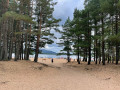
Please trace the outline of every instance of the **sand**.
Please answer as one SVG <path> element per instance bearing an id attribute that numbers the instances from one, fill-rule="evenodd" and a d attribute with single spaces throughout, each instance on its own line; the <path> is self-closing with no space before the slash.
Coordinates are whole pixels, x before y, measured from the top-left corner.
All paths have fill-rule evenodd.
<path id="1" fill-rule="evenodd" d="M 85 63 L 83 63 L 80 65 L 79 65 L 75 62 L 74 61 L 70 63 L 66 63 L 67 61 L 63 59 L 54 59 L 54 63 L 51 63 L 51 59 L 47 59 L 45 60 L 39 59 L 39 62 L 41 63 L 35 63 L 31 61 L 18 61 L 16 62 L 12 61 L 0 62 L 0 90 L 120 90 L 120 65 L 108 65 L 104 66 L 100 65 L 95 65 L 93 64 L 89 66 Z"/>

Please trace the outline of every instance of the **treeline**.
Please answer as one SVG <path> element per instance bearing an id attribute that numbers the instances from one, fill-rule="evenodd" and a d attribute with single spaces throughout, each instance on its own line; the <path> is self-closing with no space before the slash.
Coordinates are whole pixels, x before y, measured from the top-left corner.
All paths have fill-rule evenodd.
<path id="1" fill-rule="evenodd" d="M 12 59 L 12 55 L 14 52 L 15 56 L 15 61 L 26 59 L 24 60 L 29 60 L 29 55 L 33 53 L 31 52 L 35 52 L 35 56 L 34 61 L 37 62 L 38 58 L 39 50 L 40 48 L 45 46 L 45 44 L 50 44 L 54 42 L 51 38 L 55 38 L 53 33 L 50 32 L 51 29 L 57 28 L 59 20 L 55 19 L 52 14 L 53 14 L 54 9 L 54 5 L 56 5 L 56 2 L 53 2 L 53 0 L 0 0 L 0 60 L 10 60 Z"/>
<path id="2" fill-rule="evenodd" d="M 114 63 L 114 60 L 117 65 L 120 57 L 120 51 L 119 53 L 120 45 L 120 0 L 85 0 L 84 4 L 85 6 L 86 7 L 82 10 L 75 9 L 73 14 L 74 16 L 72 20 L 69 19 L 71 18 L 68 18 L 63 26 L 63 31 L 59 31 L 62 35 L 63 36 L 59 39 L 63 40 L 59 44 L 64 46 L 64 47 L 63 51 L 67 51 L 68 61 L 69 63 L 70 59 L 70 53 L 73 52 L 78 56 L 78 57 L 77 61 L 79 65 L 81 60 L 81 56 L 83 57 L 83 61 L 88 62 L 88 65 L 91 64 L 91 59 L 94 59 L 95 64 L 102 63 L 104 66 L 106 62 L 109 63 Z"/>

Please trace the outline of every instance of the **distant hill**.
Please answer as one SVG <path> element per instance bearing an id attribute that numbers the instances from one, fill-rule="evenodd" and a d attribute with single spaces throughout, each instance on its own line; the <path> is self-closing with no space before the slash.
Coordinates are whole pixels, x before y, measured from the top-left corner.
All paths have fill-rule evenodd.
<path id="1" fill-rule="evenodd" d="M 40 49 L 42 54 L 57 54 L 57 53 L 49 50 L 41 49 Z"/>

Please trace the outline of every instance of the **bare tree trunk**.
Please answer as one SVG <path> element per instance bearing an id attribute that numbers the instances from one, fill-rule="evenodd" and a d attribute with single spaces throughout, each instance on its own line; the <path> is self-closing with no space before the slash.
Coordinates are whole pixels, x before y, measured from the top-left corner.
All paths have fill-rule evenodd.
<path id="1" fill-rule="evenodd" d="M 80 63 L 80 54 L 79 50 L 80 52 L 80 47 L 78 45 L 77 49 L 78 50 L 77 53 L 78 58 L 77 61 L 79 65 Z M 78 35 L 78 44 L 79 44 L 80 37 Z"/>
<path id="2" fill-rule="evenodd" d="M 89 46 L 88 50 L 89 56 L 88 65 L 92 64 L 91 63 L 91 30 L 89 28 L 89 20 L 88 22 L 88 37 L 89 35 L 88 40 L 89 40 L 88 43 L 89 41 Z M 89 11 L 88 13 L 88 19 L 89 17 Z"/>
<path id="3" fill-rule="evenodd" d="M 7 41 L 7 36 L 8 24 L 7 26 L 8 22 L 9 21 L 4 21 L 4 26 L 3 24 L 4 30 L 3 43 L 3 60 L 8 60 L 8 54 Z"/>
<path id="4" fill-rule="evenodd" d="M 116 64 L 118 64 L 119 58 L 119 45 L 116 41 Z M 115 24 L 116 32 L 116 36 L 118 33 L 118 15 L 116 13 L 116 20 Z"/>
<path id="5" fill-rule="evenodd" d="M 28 34 L 26 32 L 26 36 L 25 34 L 26 37 L 25 42 L 25 50 L 24 59 L 27 60 L 28 47 Z"/>
<path id="6" fill-rule="evenodd" d="M 70 61 L 70 53 L 68 49 L 67 54 L 67 59 L 69 63 Z"/>
<path id="7" fill-rule="evenodd" d="M 20 58 L 19 59 L 20 51 L 21 39 L 21 34 L 18 34 L 16 40 L 17 38 L 16 43 L 16 50 L 15 61 L 19 60 Z M 19 20 L 18 25 L 19 32 L 21 32 L 21 22 Z"/>
<path id="8" fill-rule="evenodd" d="M 104 49 L 105 49 L 104 36 L 104 20 L 105 19 L 101 18 L 102 26 L 102 61 L 104 66 L 105 64 L 105 53 Z M 103 17 L 103 12 L 102 15 Z"/>
<path id="9" fill-rule="evenodd" d="M 40 38 L 42 26 L 42 13 L 40 13 L 40 24 L 37 37 L 37 41 L 35 54 L 34 62 L 37 62 L 38 60 L 39 47 Z"/>

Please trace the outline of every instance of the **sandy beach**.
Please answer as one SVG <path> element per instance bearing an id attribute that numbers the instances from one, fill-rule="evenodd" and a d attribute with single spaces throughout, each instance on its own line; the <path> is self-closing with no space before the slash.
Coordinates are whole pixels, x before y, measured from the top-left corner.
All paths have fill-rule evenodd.
<path id="1" fill-rule="evenodd" d="M 0 64 L 0 90 L 120 90 L 120 65 L 108 65 L 104 66 L 100 65 L 95 65 L 93 64 L 88 66 L 86 63 L 81 63 L 81 65 L 78 65 L 77 62 L 74 61 L 70 63 L 65 63 L 68 62 L 64 59 L 54 59 L 54 63 L 51 63 L 51 59 L 39 59 L 39 63 L 35 63 L 31 61 L 16 61 L 18 62 L 11 61 L 7 61 L 5 62 L 1 61 Z M 32 57 L 31 60 L 33 60 Z"/>

